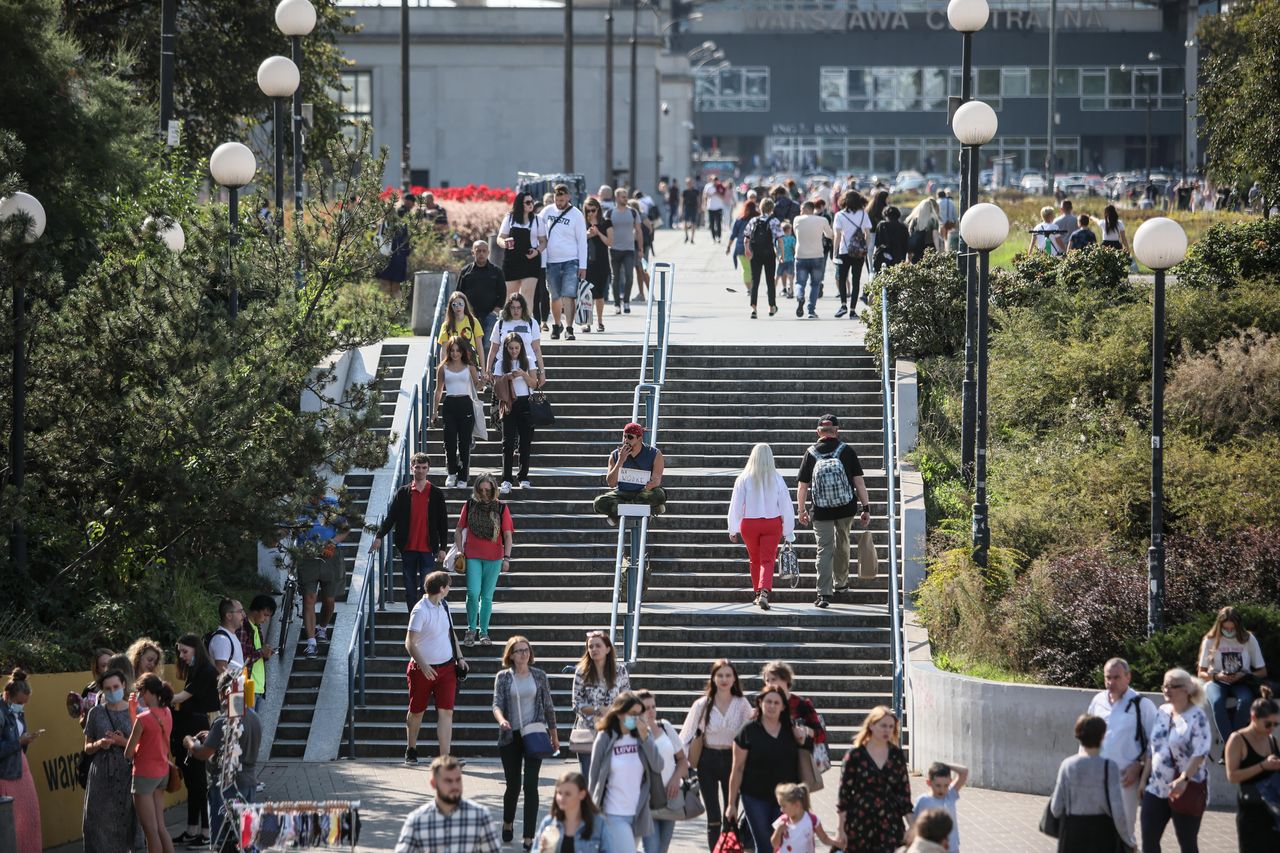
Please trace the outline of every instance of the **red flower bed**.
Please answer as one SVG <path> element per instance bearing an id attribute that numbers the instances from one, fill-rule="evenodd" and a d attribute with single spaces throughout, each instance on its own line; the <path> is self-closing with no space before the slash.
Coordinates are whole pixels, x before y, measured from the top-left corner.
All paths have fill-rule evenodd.
<path id="1" fill-rule="evenodd" d="M 514 189 L 492 187 L 482 184 L 468 184 L 462 187 L 430 188 L 418 186 L 410 186 L 410 192 L 419 197 L 426 192 L 432 192 L 437 202 L 497 201 L 509 204 L 514 200 L 515 193 Z M 384 202 L 400 192 L 398 188 L 388 185 L 379 196 Z"/>

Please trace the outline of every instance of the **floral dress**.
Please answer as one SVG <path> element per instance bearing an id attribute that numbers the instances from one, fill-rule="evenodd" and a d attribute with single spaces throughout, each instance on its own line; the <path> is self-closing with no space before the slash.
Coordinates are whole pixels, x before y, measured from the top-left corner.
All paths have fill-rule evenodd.
<path id="1" fill-rule="evenodd" d="M 571 744 L 589 744 L 595 740 L 595 725 L 619 693 L 631 690 L 628 672 L 622 664 L 618 664 L 613 689 L 609 688 L 607 682 L 585 684 L 581 670 L 575 670 L 572 692 L 572 703 L 575 716 L 573 730 L 579 733 L 576 739 L 571 735 Z M 596 710 L 592 716 L 584 715 L 581 709 L 585 707 L 592 707 Z M 584 751 L 590 751 L 590 745 Z"/>
<path id="2" fill-rule="evenodd" d="M 845 757 L 836 808 L 844 814 L 844 828 L 848 841 L 845 853 L 887 853 L 902 844 L 904 832 L 904 817 L 913 811 L 907 764 L 904 752 L 898 746 L 890 745 L 888 757 L 883 767 L 878 767 L 864 746 L 853 749 Z"/>
<path id="3" fill-rule="evenodd" d="M 87 782 L 82 820 L 84 853 L 121 853 L 130 849 L 135 839 L 135 824 L 131 791 L 132 767 L 121 746 L 111 746 L 94 753 Z M 85 736 L 89 741 L 102 739 L 113 730 L 128 734 L 132 726 L 128 709 L 113 711 L 103 704 L 91 709 L 86 719 Z"/>
<path id="4" fill-rule="evenodd" d="M 1207 715 L 1201 708 L 1193 705 L 1180 714 L 1175 713 L 1172 704 L 1166 703 L 1159 708 L 1150 739 L 1151 773 L 1146 791 L 1161 799 L 1169 799 L 1174 781 L 1194 757 L 1203 756 L 1207 758 L 1212 742 L 1212 736 Z M 1199 769 L 1189 778 L 1195 782 L 1207 782 L 1206 762 L 1201 763 Z"/>

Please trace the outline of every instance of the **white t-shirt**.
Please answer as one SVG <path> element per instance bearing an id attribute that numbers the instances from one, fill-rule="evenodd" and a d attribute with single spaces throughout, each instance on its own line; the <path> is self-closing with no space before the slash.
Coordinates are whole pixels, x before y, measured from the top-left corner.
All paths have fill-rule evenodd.
<path id="1" fill-rule="evenodd" d="M 1144 750 L 1136 735 L 1139 718 L 1148 744 L 1156 721 L 1157 708 L 1153 702 L 1129 689 L 1121 699 L 1113 704 L 1106 690 L 1100 691 L 1093 699 L 1087 709 L 1088 714 L 1103 719 L 1107 726 L 1101 749 L 1101 756 L 1112 760 L 1122 769 L 1143 758 Z M 1135 707 L 1130 705 L 1135 698 L 1139 700 Z"/>
<path id="2" fill-rule="evenodd" d="M 432 666 L 449 662 L 453 657 L 453 649 L 450 637 L 452 626 L 450 615 L 443 601 L 439 604 L 432 604 L 428 597 L 424 595 L 412 610 L 407 630 L 418 634 L 414 646 L 418 658 Z"/>
<path id="3" fill-rule="evenodd" d="M 1219 637 L 1216 641 L 1208 638 L 1202 641 L 1199 666 L 1204 669 L 1211 665 L 1216 671 L 1228 674 L 1243 672 L 1248 673 L 1265 665 L 1255 634 L 1250 634 L 1248 642 L 1242 644 L 1238 640 Z"/>
<path id="4" fill-rule="evenodd" d="M 1117 228 L 1113 231 L 1107 227 L 1105 218 L 1101 219 L 1102 231 L 1102 240 L 1118 242 L 1121 234 L 1125 233 L 1125 227 L 1123 221 L 1117 220 Z"/>
<path id="5" fill-rule="evenodd" d="M 640 751 L 640 742 L 633 736 L 625 735 L 615 740 L 610 758 L 609 776 L 603 806 L 603 813 L 628 817 L 636 816 L 640 800 L 644 769 L 643 761 Z"/>
<path id="6" fill-rule="evenodd" d="M 725 209 L 725 203 L 724 194 L 716 191 L 714 182 L 708 182 L 704 188 L 703 192 L 706 200 L 706 209 L 710 211 Z"/>
<path id="7" fill-rule="evenodd" d="M 655 744 L 662 761 L 662 779 L 664 785 L 669 783 L 677 768 L 676 753 L 683 750 L 683 744 L 678 734 L 670 724 L 665 721 L 660 721 L 661 734 L 655 738 Z"/>
<path id="8" fill-rule="evenodd" d="M 824 257 L 823 244 L 823 236 L 834 241 L 834 235 L 832 227 L 825 217 L 812 214 L 805 214 L 796 218 L 793 223 L 793 231 L 797 239 L 795 254 L 796 259 L 807 259 L 820 258 Z"/>
<path id="9" fill-rule="evenodd" d="M 1042 251 L 1046 251 L 1046 242 L 1057 235 L 1048 232 L 1053 232 L 1056 228 L 1055 224 L 1041 221 L 1031 230 L 1035 236 L 1037 250 Z M 1053 247 L 1054 251 L 1057 251 L 1056 242 Z"/>
<path id="10" fill-rule="evenodd" d="M 243 667 L 244 663 L 243 647 L 238 639 L 226 627 L 220 627 L 210 639 L 208 649 L 211 658 L 215 661 L 221 660 L 231 662 Z"/>
<path id="11" fill-rule="evenodd" d="M 930 792 L 919 797 L 916 802 L 913 814 L 916 819 L 927 809 L 938 808 L 943 808 L 948 811 L 952 819 L 953 828 L 949 836 L 948 853 L 958 853 L 960 845 L 956 807 L 960 792 L 951 787 L 942 798 L 935 797 Z"/>
<path id="12" fill-rule="evenodd" d="M 852 213 L 846 210 L 842 210 L 835 216 L 835 230 L 841 231 L 841 241 L 838 254 L 848 254 L 851 240 L 855 231 L 859 229 L 871 229 L 870 219 L 864 209 Z"/>
<path id="13" fill-rule="evenodd" d="M 499 319 L 491 333 L 491 340 L 497 343 L 499 348 L 494 361 L 493 370 L 496 375 L 502 375 L 502 342 L 508 333 L 515 332 L 524 342 L 526 353 L 531 371 L 537 368 L 537 355 L 532 346 L 533 342 L 540 340 L 540 327 L 538 323 L 530 319 L 523 318 L 510 320 Z"/>
<path id="14" fill-rule="evenodd" d="M 780 815 L 772 825 L 775 830 L 782 825 L 787 825 L 787 833 L 777 853 L 815 853 L 815 827 L 821 823 L 813 812 L 806 812 L 799 821 L 793 824 L 785 814 Z"/>

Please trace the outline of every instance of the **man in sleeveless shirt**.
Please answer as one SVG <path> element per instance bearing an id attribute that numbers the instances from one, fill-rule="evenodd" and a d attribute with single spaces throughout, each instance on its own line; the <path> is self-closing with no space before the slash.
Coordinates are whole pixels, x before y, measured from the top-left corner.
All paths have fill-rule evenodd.
<path id="1" fill-rule="evenodd" d="M 640 424 L 632 422 L 623 428 L 622 444 L 611 452 L 605 478 L 611 490 L 595 498 L 593 505 L 596 511 L 607 516 L 612 526 L 618 525 L 618 504 L 623 503 L 645 504 L 651 506 L 653 515 L 661 515 L 665 510 L 665 491 L 660 487 L 665 465 L 661 450 L 643 443 L 644 429 Z"/>

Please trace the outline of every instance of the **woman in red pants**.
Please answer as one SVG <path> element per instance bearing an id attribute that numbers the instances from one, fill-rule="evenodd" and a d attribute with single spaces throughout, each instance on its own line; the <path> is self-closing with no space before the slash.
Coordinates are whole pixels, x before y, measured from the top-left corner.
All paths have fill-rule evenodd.
<path id="1" fill-rule="evenodd" d="M 782 476 L 777 472 L 770 445 L 761 443 L 754 446 L 744 471 L 735 482 L 730 505 L 728 523 L 730 540 L 736 542 L 741 537 L 748 551 L 754 603 L 764 610 L 769 610 L 769 599 L 778 546 L 784 535 L 789 542 L 794 540 L 794 510 L 788 488 Z"/>

